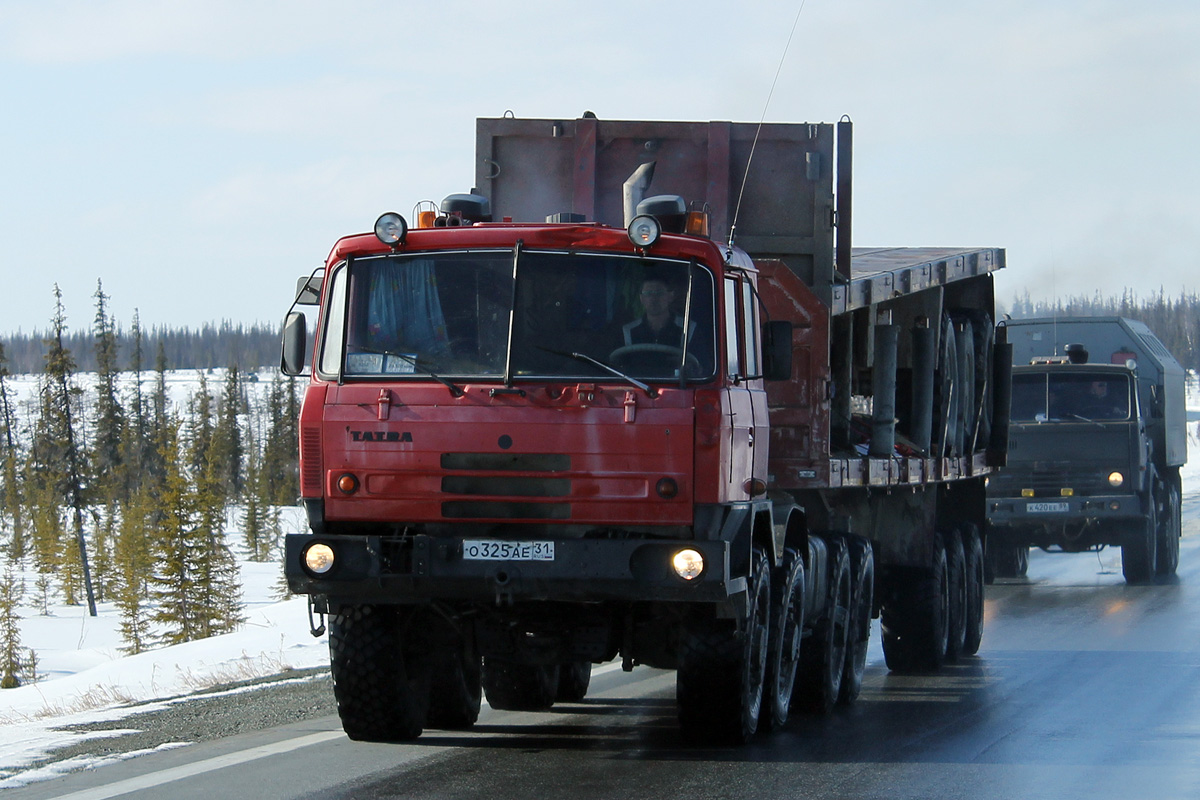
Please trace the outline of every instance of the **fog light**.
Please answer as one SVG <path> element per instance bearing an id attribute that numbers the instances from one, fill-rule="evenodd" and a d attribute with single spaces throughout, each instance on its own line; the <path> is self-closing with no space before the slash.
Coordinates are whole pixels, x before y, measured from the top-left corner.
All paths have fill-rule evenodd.
<path id="1" fill-rule="evenodd" d="M 676 552 L 672 559 L 672 566 L 676 573 L 682 578 L 689 581 L 693 580 L 700 576 L 704 568 L 704 560 L 702 554 L 693 549 L 686 549 Z"/>
<path id="2" fill-rule="evenodd" d="M 1120 487 L 1124 482 L 1124 475 L 1118 471 L 1113 471 L 1108 476 L 1108 481 L 1112 487 Z"/>
<path id="3" fill-rule="evenodd" d="M 671 499 L 677 496 L 678 492 L 678 483 L 672 478 L 668 477 L 664 477 L 657 482 L 656 487 L 656 491 L 659 496 L 665 499 Z"/>
<path id="4" fill-rule="evenodd" d="M 1119 501 L 1113 501 L 1109 502 L 1109 507 L 1111 511 L 1119 511 L 1120 507 Z"/>
<path id="5" fill-rule="evenodd" d="M 324 574 L 333 568 L 334 560 L 334 553 L 331 547 L 322 543 L 316 543 L 311 545 L 304 551 L 303 558 L 305 566 L 309 571 L 315 574 Z"/>

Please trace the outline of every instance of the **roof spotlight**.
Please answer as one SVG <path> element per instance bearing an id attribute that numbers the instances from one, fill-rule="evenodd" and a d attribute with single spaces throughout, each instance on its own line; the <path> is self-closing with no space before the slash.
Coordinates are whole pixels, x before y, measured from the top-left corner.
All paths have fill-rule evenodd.
<path id="1" fill-rule="evenodd" d="M 649 248 L 657 242 L 661 234 L 661 226 L 655 217 L 643 214 L 634 217 L 627 229 L 629 238 L 635 247 L 642 248 Z"/>
<path id="2" fill-rule="evenodd" d="M 376 221 L 374 227 L 374 233 L 381 242 L 390 246 L 398 246 L 404 242 L 408 230 L 408 226 L 405 220 L 400 214 L 393 212 L 388 212 L 381 215 Z"/>

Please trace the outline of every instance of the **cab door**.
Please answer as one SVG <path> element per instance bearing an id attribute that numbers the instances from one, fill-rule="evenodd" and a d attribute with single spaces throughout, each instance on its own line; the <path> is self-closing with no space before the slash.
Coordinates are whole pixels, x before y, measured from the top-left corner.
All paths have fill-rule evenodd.
<path id="1" fill-rule="evenodd" d="M 751 288 L 746 276 L 732 275 L 724 280 L 724 320 L 727 382 L 724 391 L 723 412 L 728 415 L 730 437 L 728 467 L 725 479 L 727 501 L 750 500 L 751 479 L 757 474 L 765 476 L 767 432 L 766 427 L 766 400 L 761 380 L 751 379 L 758 371 L 757 339 L 753 331 L 755 312 Z"/>

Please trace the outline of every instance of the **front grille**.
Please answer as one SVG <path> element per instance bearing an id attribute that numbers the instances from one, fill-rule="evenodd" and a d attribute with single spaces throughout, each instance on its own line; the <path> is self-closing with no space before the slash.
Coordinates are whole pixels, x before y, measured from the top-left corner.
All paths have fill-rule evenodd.
<path id="1" fill-rule="evenodd" d="M 1108 494 L 1114 491 L 1107 480 L 1107 474 L 1091 473 L 1078 473 L 1063 469 L 1056 470 L 1035 470 L 1030 473 L 1016 474 L 1011 473 L 993 476 L 990 484 L 993 494 L 1019 496 L 1022 489 L 1033 489 L 1036 496 L 1060 496 L 1060 489 L 1071 488 L 1075 495 L 1086 496 L 1101 494 Z"/>
<path id="2" fill-rule="evenodd" d="M 569 503 L 551 503 L 547 504 L 497 501 L 447 501 L 442 504 L 443 517 L 450 519 L 517 519 L 562 520 L 570 519 L 571 507 Z"/>
<path id="3" fill-rule="evenodd" d="M 564 478 L 553 478 L 506 476 L 447 476 L 442 478 L 442 491 L 447 494 L 531 497 L 562 497 L 569 496 L 571 489 L 571 480 Z"/>
<path id="4" fill-rule="evenodd" d="M 571 458 L 566 454 L 518 454 L 496 453 L 448 453 L 441 456 L 441 468 L 448 470 L 495 471 L 520 472 L 565 472 L 570 470 Z"/>

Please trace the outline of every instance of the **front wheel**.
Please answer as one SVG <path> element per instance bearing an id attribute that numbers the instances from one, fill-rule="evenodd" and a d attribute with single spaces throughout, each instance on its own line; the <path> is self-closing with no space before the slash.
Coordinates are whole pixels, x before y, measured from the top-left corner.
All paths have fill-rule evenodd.
<path id="1" fill-rule="evenodd" d="M 389 606 L 358 605 L 342 607 L 329 619 L 329 645 L 334 693 L 343 727 L 350 739 L 365 741 L 386 742 L 411 740 L 419 737 L 425 724 L 429 697 L 429 673 L 427 664 L 422 663 L 419 647 L 406 647 L 402 637 L 404 618 L 400 609 Z"/>
<path id="2" fill-rule="evenodd" d="M 1158 527 L 1156 513 L 1156 502 L 1152 491 L 1146 498 L 1146 514 L 1144 519 L 1133 524 L 1122 544 L 1122 571 L 1127 583 L 1146 583 L 1154 577 L 1157 554 Z"/>
<path id="3" fill-rule="evenodd" d="M 676 690 L 680 725 L 686 738 L 698 741 L 729 741 L 736 744 L 747 743 L 757 730 L 761 712 L 768 651 L 771 591 L 768 561 L 763 551 L 756 547 L 752 556 L 745 611 L 740 627 L 723 620 L 706 618 L 694 619 L 685 627 L 681 641 Z"/>
<path id="4" fill-rule="evenodd" d="M 481 660 L 469 640 L 454 637 L 438 644 L 432 652 L 430 699 L 427 723 L 429 727 L 454 730 L 470 728 L 477 721 L 481 708 L 482 693 L 481 680 Z"/>
<path id="5" fill-rule="evenodd" d="M 590 661 L 584 660 L 559 665 L 559 677 L 556 695 L 556 702 L 580 702 L 586 696 L 590 683 L 592 665 Z"/>

